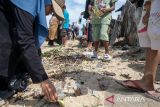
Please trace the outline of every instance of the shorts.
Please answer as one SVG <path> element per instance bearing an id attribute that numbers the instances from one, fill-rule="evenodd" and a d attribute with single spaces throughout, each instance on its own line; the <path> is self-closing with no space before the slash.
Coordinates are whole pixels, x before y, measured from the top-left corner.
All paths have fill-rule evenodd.
<path id="1" fill-rule="evenodd" d="M 93 33 L 94 41 L 98 41 L 102 40 L 105 41 L 109 41 L 109 37 L 108 32 L 109 25 L 105 24 L 93 24 Z"/>
<path id="2" fill-rule="evenodd" d="M 154 50 L 160 50 L 160 15 L 157 14 L 160 14 L 160 10 L 159 6 L 160 4 L 160 0 L 155 0 L 152 2 L 150 15 L 148 25 L 147 31 L 139 33 L 138 35 L 140 44 L 140 46 L 146 48 L 150 48 Z"/>

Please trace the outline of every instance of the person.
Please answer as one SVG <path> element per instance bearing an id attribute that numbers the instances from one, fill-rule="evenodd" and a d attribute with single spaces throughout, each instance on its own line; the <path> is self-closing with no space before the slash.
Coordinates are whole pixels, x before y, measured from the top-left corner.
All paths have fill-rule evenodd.
<path id="1" fill-rule="evenodd" d="M 66 8 L 66 6 L 63 7 L 64 20 L 62 26 L 61 34 L 62 38 L 62 45 L 64 45 L 65 47 L 67 40 L 68 35 L 69 23 L 69 14 Z"/>
<path id="2" fill-rule="evenodd" d="M 144 3 L 143 7 L 143 11 L 141 19 L 139 26 L 139 33 L 138 37 L 139 37 L 140 46 L 146 49 L 146 60 L 144 72 L 144 76 L 139 80 L 128 80 L 120 82 L 121 85 L 128 88 L 140 90 L 140 91 L 145 92 L 145 94 L 149 97 L 154 99 L 155 100 L 160 101 L 160 92 L 156 91 L 154 85 L 154 83 L 156 79 L 156 73 L 159 62 L 160 56 L 159 52 L 160 48 L 160 16 L 158 15 L 160 10 L 159 5 L 160 5 L 160 1 L 158 0 L 145 0 Z M 147 12 L 150 11 L 149 13 Z"/>
<path id="3" fill-rule="evenodd" d="M 92 49 L 93 39 L 92 32 L 93 32 L 92 28 L 91 17 L 90 15 L 87 21 L 87 37 L 88 35 L 87 39 L 88 45 L 87 47 L 90 51 Z"/>
<path id="4" fill-rule="evenodd" d="M 84 32 L 86 31 L 84 31 L 86 24 L 86 20 L 83 18 L 84 12 L 81 12 L 78 22 L 79 31 L 79 35 L 77 36 L 82 37 L 84 36 Z"/>
<path id="5" fill-rule="evenodd" d="M 103 43 L 104 49 L 105 47 L 104 61 L 109 60 L 111 60 L 112 57 L 109 54 L 109 48 L 108 50 L 109 44 L 109 37 L 107 32 L 111 19 L 112 12 L 115 8 L 115 2 L 118 0 L 94 0 L 94 5 L 89 5 L 89 9 L 92 16 L 92 22 L 93 30 L 94 44 L 95 50 L 94 50 L 92 58 L 98 58 L 98 54 L 97 54 L 100 41 L 104 42 Z"/>
<path id="6" fill-rule="evenodd" d="M 9 62 L 7 61 L 8 70 L 5 71 L 6 72 L 8 71 L 8 80 L 10 80 L 15 73 L 17 69 L 17 68 L 22 67 L 18 64 L 22 61 L 24 63 L 24 67 L 26 67 L 28 73 L 29 73 L 33 83 L 40 83 L 41 85 L 42 91 L 49 101 L 53 102 L 57 102 L 58 99 L 57 96 L 56 90 L 53 83 L 49 80 L 41 61 L 41 58 L 38 53 L 38 50 L 48 34 L 47 26 L 46 22 L 46 18 L 45 14 L 49 14 L 49 13 L 53 12 L 53 10 L 52 3 L 57 4 L 56 6 L 58 6 L 58 4 L 53 0 L 41 0 L 20 0 L 22 1 L 16 0 L 0 0 L 0 13 L 1 15 L 0 20 L 0 24 L 1 28 L 5 27 L 3 28 L 5 29 L 0 31 L 0 36 L 4 38 L 6 38 L 2 40 L 10 39 L 7 41 L 11 41 L 8 48 L 11 50 L 6 52 L 12 52 L 6 56 L 10 56 Z M 2 46 L 7 45 L 8 45 L 7 42 L 0 42 L 1 45 L 0 47 L 4 50 L 5 50 Z"/>
<path id="7" fill-rule="evenodd" d="M 83 47 L 85 47 L 84 41 L 86 40 L 86 33 L 87 35 L 86 30 L 86 20 L 83 18 L 84 12 L 81 12 L 78 22 L 77 26 L 79 30 L 79 35 L 78 33 L 77 37 L 80 41 L 80 45 Z"/>
<path id="8" fill-rule="evenodd" d="M 50 46 L 54 46 L 54 40 L 57 39 L 57 33 L 58 29 L 59 21 L 55 15 L 53 14 L 49 22 L 49 40 L 48 45 Z"/>
<path id="9" fill-rule="evenodd" d="M 74 34 L 75 32 L 75 37 L 79 36 L 80 32 L 79 34 L 80 30 L 78 22 L 74 22 L 73 26 Z"/>
<path id="10" fill-rule="evenodd" d="M 140 22 L 141 17 L 142 13 L 144 0 L 137 0 L 137 4 L 136 9 L 137 7 L 136 12 L 136 16 L 137 24 L 141 23 Z"/>

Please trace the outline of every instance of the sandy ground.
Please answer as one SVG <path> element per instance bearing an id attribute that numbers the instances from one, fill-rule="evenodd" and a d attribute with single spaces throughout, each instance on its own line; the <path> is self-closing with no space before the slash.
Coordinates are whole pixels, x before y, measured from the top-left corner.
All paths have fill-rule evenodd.
<path id="1" fill-rule="evenodd" d="M 139 48 L 135 47 L 129 47 L 129 50 L 124 50 L 120 47 L 116 47 L 112 48 L 111 53 L 113 57 L 113 60 L 109 62 L 104 62 L 101 60 L 90 60 L 89 55 L 83 56 L 87 54 L 84 48 L 77 48 L 78 42 L 76 41 L 69 41 L 67 47 L 48 47 L 45 43 L 42 48 L 43 53 L 43 63 L 48 74 L 51 80 L 55 83 L 58 88 L 59 92 L 62 96 L 65 106 L 66 107 L 160 107 L 160 103 L 146 97 L 144 93 L 136 92 L 132 90 L 126 89 L 119 85 L 114 81 L 118 80 L 135 79 L 139 79 L 143 76 L 144 64 L 144 51 L 139 51 Z M 45 100 L 40 98 L 36 99 L 33 98 L 33 93 L 38 92 L 40 89 L 38 84 L 30 84 L 28 88 L 25 93 L 21 93 L 13 97 L 4 107 L 58 107 L 51 103 L 49 103 Z M 154 85 L 158 88 L 160 87 L 159 82 L 160 77 L 157 77 L 157 83 Z M 99 52 L 101 57 L 103 52 L 103 47 Z M 109 100 L 113 101 L 112 103 L 106 100 L 110 96 Z M 139 53 L 132 54 L 130 53 L 137 51 Z M 81 96 L 78 95 L 80 91 L 81 91 Z M 160 75 L 159 71 L 157 75 Z M 77 91 L 78 88 L 78 93 Z"/>

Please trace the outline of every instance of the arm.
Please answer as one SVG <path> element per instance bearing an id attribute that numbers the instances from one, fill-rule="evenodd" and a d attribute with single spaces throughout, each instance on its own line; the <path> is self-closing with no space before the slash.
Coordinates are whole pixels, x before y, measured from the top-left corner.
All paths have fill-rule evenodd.
<path id="1" fill-rule="evenodd" d="M 113 3 L 111 7 L 107 8 L 107 7 L 101 9 L 102 12 L 105 13 L 111 12 L 115 10 L 115 3 Z"/>

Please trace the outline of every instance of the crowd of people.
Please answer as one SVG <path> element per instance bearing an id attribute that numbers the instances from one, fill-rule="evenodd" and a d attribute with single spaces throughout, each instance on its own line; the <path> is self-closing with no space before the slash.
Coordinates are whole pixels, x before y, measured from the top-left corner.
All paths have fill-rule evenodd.
<path id="1" fill-rule="evenodd" d="M 67 40 L 71 38 L 75 39 L 79 39 L 81 45 L 83 46 L 85 41 L 87 41 L 87 48 L 93 51 L 91 58 L 98 59 L 98 49 L 101 42 L 104 47 L 105 51 L 103 59 L 105 61 L 113 60 L 109 52 L 109 47 L 110 37 L 112 38 L 113 35 L 109 35 L 109 31 L 112 17 L 112 13 L 115 9 L 115 4 L 118 0 L 86 0 L 86 8 L 84 12 L 80 13 L 80 17 L 78 21 L 70 25 L 70 17 L 64 0 L 0 0 L 0 25 L 1 29 L 0 34 L 0 77 L 0 83 L 1 84 L 0 90 L 7 90 L 9 91 L 14 90 L 18 91 L 24 89 L 14 88 L 14 84 L 10 82 L 17 81 L 18 85 L 22 85 L 19 78 L 22 78 L 22 76 L 16 76 L 24 74 L 32 78 L 33 83 L 40 83 L 43 92 L 50 102 L 56 102 L 58 99 L 54 85 L 49 79 L 42 64 L 41 57 L 41 46 L 48 36 L 48 45 L 54 46 L 54 41 L 61 45 L 66 46 Z M 150 97 L 156 100 L 160 100 L 160 93 L 156 91 L 154 87 L 154 83 L 156 78 L 156 73 L 160 58 L 159 50 L 160 48 L 160 7 L 159 9 L 160 1 L 158 0 L 127 0 L 127 4 L 122 7 L 122 11 L 123 19 L 125 27 L 121 28 L 121 30 L 124 29 L 127 33 L 125 34 L 131 35 L 138 34 L 139 42 L 140 46 L 146 49 L 146 61 L 144 75 L 141 80 L 128 80 L 120 82 L 118 80 L 117 83 L 127 88 L 136 89 L 146 93 Z M 48 30 L 45 16 L 51 14 L 52 16 L 49 23 L 49 28 Z M 131 3 L 133 6 L 130 11 L 127 9 Z M 114 32 L 117 26 L 114 26 L 113 30 Z M 93 45 L 94 49 L 91 49 Z"/>
<path id="2" fill-rule="evenodd" d="M 79 19 L 75 22 L 72 22 L 72 24 L 70 24 L 70 20 L 69 13 L 66 8 L 65 6 L 64 17 L 64 21 L 59 21 L 57 17 L 53 14 L 50 20 L 49 27 L 49 34 L 48 38 L 49 40 L 48 44 L 49 46 L 53 46 L 54 48 L 54 42 L 58 43 L 60 45 L 66 46 L 67 39 L 68 40 L 73 40 L 78 39 L 80 41 L 80 45 L 83 47 L 85 47 L 84 43 L 85 39 L 88 43 L 88 45 L 87 45 L 89 49 L 92 49 L 93 38 L 92 35 L 92 30 L 91 17 L 87 19 L 82 18 L 84 17 L 84 12 L 81 12 L 80 15 Z"/>

